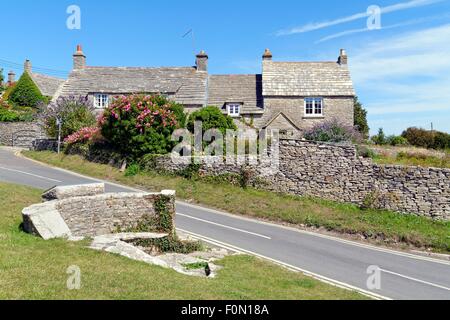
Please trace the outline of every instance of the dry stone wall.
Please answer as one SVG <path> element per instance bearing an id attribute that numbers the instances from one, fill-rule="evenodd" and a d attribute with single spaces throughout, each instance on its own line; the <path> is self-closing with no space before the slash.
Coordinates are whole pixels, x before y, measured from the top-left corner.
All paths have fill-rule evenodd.
<path id="1" fill-rule="evenodd" d="M 353 145 L 341 145 L 317 143 L 299 140 L 280 140 L 279 170 L 268 169 L 265 165 L 247 166 L 244 170 L 252 173 L 253 184 L 267 190 L 302 196 L 313 196 L 335 201 L 344 202 L 380 209 L 385 209 L 407 214 L 413 214 L 440 220 L 450 220 L 450 169 L 429 168 L 374 164 L 371 160 L 358 157 L 356 149 Z M 243 173 L 241 166 L 225 164 L 219 161 L 215 161 L 211 165 L 200 165 L 200 175 L 217 176 L 229 174 L 235 175 Z M 177 172 L 185 169 L 188 165 L 178 165 L 173 163 L 169 157 L 156 157 L 153 162 L 158 171 Z"/>
<path id="2" fill-rule="evenodd" d="M 36 141 L 40 141 L 45 140 L 48 138 L 43 127 L 41 123 L 35 122 L 0 122 L 0 145 L 9 146 L 28 148 L 32 148 Z"/>

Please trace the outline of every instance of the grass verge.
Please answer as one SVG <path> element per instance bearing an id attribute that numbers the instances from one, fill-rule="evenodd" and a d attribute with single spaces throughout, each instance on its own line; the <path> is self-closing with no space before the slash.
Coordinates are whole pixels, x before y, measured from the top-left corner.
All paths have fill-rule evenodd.
<path id="1" fill-rule="evenodd" d="M 143 188 L 150 191 L 159 191 L 163 189 L 172 189 L 177 191 L 177 197 L 192 202 L 223 210 L 235 214 L 281 222 L 301 226 L 321 228 L 344 234 L 359 235 L 387 244 L 411 245 L 417 248 L 424 248 L 431 249 L 437 252 L 450 252 L 450 222 L 440 222 L 413 215 L 404 215 L 388 211 L 372 210 L 363 210 L 356 206 L 317 199 L 283 195 L 249 188 L 245 190 L 228 184 L 192 180 L 149 172 L 139 173 L 134 176 L 126 176 L 118 170 L 112 167 L 89 162 L 78 156 L 71 156 L 59 155 L 49 152 L 36 152 L 26 151 L 25 155 L 33 159 L 76 172 L 98 178 L 117 182 L 126 185 Z"/>
<path id="2" fill-rule="evenodd" d="M 136 262 L 120 256 L 99 252 L 86 248 L 87 242 L 71 243 L 64 240 L 56 240 L 46 241 L 20 231 L 21 217 L 21 210 L 28 205 L 40 202 L 40 190 L 0 182 L 0 299 L 149 299 L 153 300 L 166 299 L 176 300 L 181 299 L 243 300 L 292 299 L 298 300 L 317 299 L 365 299 L 360 294 L 331 286 L 294 272 L 290 272 L 277 266 L 250 256 L 230 256 L 219 262 L 224 268 L 216 279 L 206 279 L 184 276 L 171 270 Z M 70 266 L 78 266 L 81 271 L 81 290 L 68 290 L 66 285 L 69 275 L 65 273 Z"/>

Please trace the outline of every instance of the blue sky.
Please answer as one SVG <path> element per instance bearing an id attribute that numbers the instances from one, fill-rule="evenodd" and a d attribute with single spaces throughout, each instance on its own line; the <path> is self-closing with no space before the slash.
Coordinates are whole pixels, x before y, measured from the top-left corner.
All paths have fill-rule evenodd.
<path id="1" fill-rule="evenodd" d="M 77 43 L 82 43 L 89 65 L 116 66 L 186 66 L 194 64 L 194 52 L 203 49 L 210 55 L 210 73 L 261 73 L 261 56 L 265 48 L 270 48 L 276 60 L 302 61 L 335 60 L 341 47 L 347 50 L 357 93 L 369 112 L 369 121 L 373 134 L 382 126 L 388 134 L 398 134 L 408 126 L 430 127 L 433 122 L 435 129 L 450 132 L 450 0 L 358 0 L 336 1 L 327 0 L 299 1 L 280 0 L 276 1 L 169 1 L 100 1 L 74 0 L 70 1 L 36 0 L 9 1 L 1 0 L 2 38 L 0 42 L 0 68 L 22 72 L 21 68 L 12 63 L 22 64 L 27 57 L 35 67 L 51 69 L 47 73 L 59 75 L 72 68 L 71 56 Z M 81 8 L 81 30 L 70 30 L 66 27 L 67 7 L 73 4 Z M 381 29 L 367 30 L 367 9 L 371 4 L 381 7 Z M 194 39 L 190 36 L 181 38 L 190 29 L 194 29 Z"/>

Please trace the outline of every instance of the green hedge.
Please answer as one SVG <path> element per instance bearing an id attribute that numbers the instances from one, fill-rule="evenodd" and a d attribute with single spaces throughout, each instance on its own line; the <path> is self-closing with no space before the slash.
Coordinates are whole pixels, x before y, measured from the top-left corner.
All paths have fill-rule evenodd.
<path id="1" fill-rule="evenodd" d="M 31 77 L 27 72 L 24 72 L 20 79 L 14 87 L 9 95 L 8 101 L 18 106 L 36 107 L 42 102 L 48 101 L 48 99 L 42 95 L 39 89 L 34 82 Z"/>

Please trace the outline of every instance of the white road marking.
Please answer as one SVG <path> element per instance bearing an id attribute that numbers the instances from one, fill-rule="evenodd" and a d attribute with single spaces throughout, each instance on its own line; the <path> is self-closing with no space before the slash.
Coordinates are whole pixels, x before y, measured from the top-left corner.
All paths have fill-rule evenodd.
<path id="1" fill-rule="evenodd" d="M 331 279 L 309 271 L 300 268 L 266 256 L 232 245 L 212 239 L 178 228 L 176 229 L 180 231 L 190 235 L 195 238 L 206 242 L 216 246 L 224 248 L 237 253 L 246 254 L 252 255 L 274 263 L 284 267 L 292 271 L 300 272 L 315 279 L 328 284 L 341 288 L 355 291 L 374 299 L 381 300 L 393 300 L 393 299 L 374 293 L 346 283 Z"/>
<path id="2" fill-rule="evenodd" d="M 57 180 L 46 177 L 45 177 L 38 175 L 22 171 L 18 170 L 11 169 L 2 167 L 0 167 L 1 170 L 5 170 L 7 171 L 14 172 L 26 175 L 35 177 L 41 179 L 58 183 L 62 183 L 62 181 Z"/>
<path id="3" fill-rule="evenodd" d="M 194 220 L 213 225 L 232 230 L 248 234 L 263 238 L 265 239 L 272 240 L 270 237 L 256 233 L 240 229 L 228 226 L 210 221 L 198 218 L 183 214 L 179 213 L 176 214 L 179 216 Z"/>
<path id="4" fill-rule="evenodd" d="M 404 275 L 390 271 L 386 270 L 380 268 L 379 270 L 384 273 L 390 274 L 395 276 L 410 280 L 416 282 L 421 283 L 426 285 L 431 286 L 445 290 L 450 291 L 450 288 L 425 281 L 418 279 L 414 278 Z"/>

